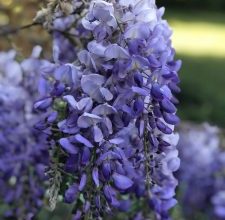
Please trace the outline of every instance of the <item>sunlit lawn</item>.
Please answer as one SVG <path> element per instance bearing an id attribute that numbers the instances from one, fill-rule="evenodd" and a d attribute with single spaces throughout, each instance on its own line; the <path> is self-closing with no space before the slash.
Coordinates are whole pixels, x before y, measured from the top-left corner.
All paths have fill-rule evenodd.
<path id="1" fill-rule="evenodd" d="M 225 58 L 225 15 L 218 13 L 201 12 L 195 11 L 174 12 L 168 11 L 169 12 L 165 15 L 169 18 L 169 22 L 172 27 L 174 31 L 173 38 L 173 42 L 174 46 L 177 50 L 177 52 L 187 55 L 194 56 L 205 56 L 220 57 Z"/>
<path id="2" fill-rule="evenodd" d="M 183 67 L 180 74 L 181 76 L 181 82 L 182 92 L 180 96 L 181 104 L 179 115 L 184 119 L 187 119 L 199 121 L 203 121 L 207 120 L 219 125 L 225 126 L 225 15 L 219 13 L 215 13 L 192 11 L 167 11 L 166 15 L 174 31 L 173 40 L 173 44 L 179 54 L 177 56 L 183 60 Z"/>

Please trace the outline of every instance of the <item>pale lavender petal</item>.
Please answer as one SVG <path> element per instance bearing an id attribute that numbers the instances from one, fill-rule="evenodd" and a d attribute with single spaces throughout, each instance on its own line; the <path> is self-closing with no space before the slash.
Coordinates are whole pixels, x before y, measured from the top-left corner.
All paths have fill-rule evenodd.
<path id="1" fill-rule="evenodd" d="M 84 98 L 80 100 L 77 104 L 77 106 L 78 110 L 82 110 L 86 112 L 90 111 L 92 109 L 93 103 L 92 99 L 88 97 L 86 98 Z"/>
<path id="2" fill-rule="evenodd" d="M 72 95 L 67 95 L 62 98 L 73 108 L 76 109 L 77 107 L 77 103 L 75 99 Z"/>
<path id="3" fill-rule="evenodd" d="M 100 91 L 102 95 L 106 101 L 109 101 L 113 99 L 113 94 L 107 89 L 102 87 L 101 89 L 100 87 Z"/>
<path id="4" fill-rule="evenodd" d="M 102 120 L 102 118 L 95 114 L 86 113 L 86 112 L 78 118 L 77 123 L 78 127 L 83 128 L 87 128 L 98 123 Z"/>
<path id="5" fill-rule="evenodd" d="M 124 139 L 120 138 L 114 138 L 109 140 L 110 143 L 118 145 L 124 142 Z"/>
<path id="6" fill-rule="evenodd" d="M 124 49 L 118 45 L 116 44 L 111 44 L 113 45 L 108 46 L 105 51 L 105 57 L 110 60 L 111 59 L 118 59 L 116 58 L 123 59 L 128 59 L 130 57 L 128 52 Z"/>
<path id="7" fill-rule="evenodd" d="M 92 111 L 93 114 L 100 115 L 107 115 L 116 113 L 117 111 L 114 107 L 106 103 L 105 104 L 99 105 L 95 107 Z"/>
<path id="8" fill-rule="evenodd" d="M 104 84 L 105 80 L 105 77 L 101 75 L 97 74 L 88 74 L 90 75 L 86 75 L 82 76 L 81 80 L 81 84 L 82 90 L 86 93 L 92 98 L 99 102 L 103 102 L 104 99 L 103 98 L 100 92 L 100 87 Z"/>
<path id="9" fill-rule="evenodd" d="M 101 129 L 96 125 L 93 127 L 94 131 L 94 138 L 95 142 L 101 142 L 103 139 L 103 135 Z"/>

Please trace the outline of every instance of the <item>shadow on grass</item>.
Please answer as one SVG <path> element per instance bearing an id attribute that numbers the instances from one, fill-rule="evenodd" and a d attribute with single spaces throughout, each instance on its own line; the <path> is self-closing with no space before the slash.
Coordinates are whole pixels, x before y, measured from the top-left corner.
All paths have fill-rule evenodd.
<path id="1" fill-rule="evenodd" d="M 192 57 L 178 54 L 178 57 L 183 60 L 183 66 L 180 72 L 182 93 L 179 96 L 180 101 L 179 114 L 182 119 L 195 121 L 199 122 L 206 121 L 225 127 L 225 58 L 205 57 Z"/>

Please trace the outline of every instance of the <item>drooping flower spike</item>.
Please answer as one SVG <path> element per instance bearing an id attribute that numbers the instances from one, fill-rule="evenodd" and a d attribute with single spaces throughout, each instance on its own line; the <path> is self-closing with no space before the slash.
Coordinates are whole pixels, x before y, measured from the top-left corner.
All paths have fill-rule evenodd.
<path id="1" fill-rule="evenodd" d="M 66 202 L 75 202 L 74 212 L 74 219 L 80 219 L 84 218 L 97 219 L 106 215 L 113 215 L 114 210 L 127 211 L 132 210 L 134 197 L 143 205 L 142 210 L 138 210 L 139 214 L 131 213 L 136 219 L 147 218 L 154 214 L 159 219 L 169 219 L 168 210 L 176 204 L 174 197 L 177 182 L 173 175 L 179 166 L 178 152 L 176 146 L 178 139 L 178 134 L 173 134 L 174 126 L 180 121 L 176 114 L 176 108 L 177 100 L 175 95 L 179 90 L 179 78 L 177 73 L 182 63 L 174 60 L 175 51 L 171 46 L 170 37 L 172 33 L 166 21 L 162 19 L 163 9 L 157 9 L 154 1 L 150 0 L 130 1 L 99 1 L 90 1 L 90 6 L 86 15 L 82 20 L 82 28 L 90 37 L 88 42 L 83 45 L 83 50 L 77 51 L 77 58 L 74 63 L 50 63 L 46 66 L 41 66 L 42 78 L 39 88 L 41 97 L 35 104 L 36 109 L 44 111 L 43 120 L 36 124 L 36 128 L 48 134 L 51 141 L 50 151 L 53 156 L 53 166 L 63 170 L 61 182 L 57 185 L 59 189 L 54 185 L 54 192 L 64 193 Z M 69 185 L 65 191 L 62 186 L 65 182 Z M 149 213 L 141 213 L 143 209 L 148 209 Z"/>
<path id="2" fill-rule="evenodd" d="M 43 199 L 45 192 L 45 184 L 46 178 L 45 173 L 45 169 L 48 165 L 48 149 L 45 143 L 46 137 L 41 133 L 36 131 L 33 127 L 34 123 L 38 121 L 38 116 L 33 110 L 33 103 L 37 97 L 37 76 L 36 67 L 41 65 L 42 61 L 38 59 L 41 48 L 35 47 L 31 57 L 22 61 L 22 63 L 17 62 L 15 58 L 16 51 L 2 52 L 0 54 L 0 132 L 0 193 L 0 202 L 5 205 L 4 216 L 0 217 L 2 219 L 33 219 L 43 205 Z"/>
<path id="3" fill-rule="evenodd" d="M 179 187 L 179 197 L 180 205 L 182 208 L 182 212 L 185 217 L 189 219 L 194 219 L 196 215 L 201 216 L 205 219 L 212 219 L 219 220 L 225 218 L 225 178 L 225 154 L 223 149 L 221 146 L 221 140 L 220 129 L 214 126 L 210 126 L 209 124 L 196 125 L 191 123 L 189 124 L 183 124 L 180 129 L 180 139 L 178 146 L 182 163 L 181 162 L 181 167 L 177 175 L 180 184 Z"/>

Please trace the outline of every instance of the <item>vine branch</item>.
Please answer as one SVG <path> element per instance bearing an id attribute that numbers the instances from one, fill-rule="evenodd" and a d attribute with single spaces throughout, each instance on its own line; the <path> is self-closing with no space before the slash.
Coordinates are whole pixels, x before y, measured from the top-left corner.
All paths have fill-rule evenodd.
<path id="1" fill-rule="evenodd" d="M 5 35 L 17 34 L 19 31 L 24 30 L 30 28 L 34 26 L 41 25 L 41 23 L 33 22 L 32 23 L 22 26 L 14 28 L 6 29 L 2 28 L 2 30 L 0 30 L 0 37 L 7 36 Z"/>

